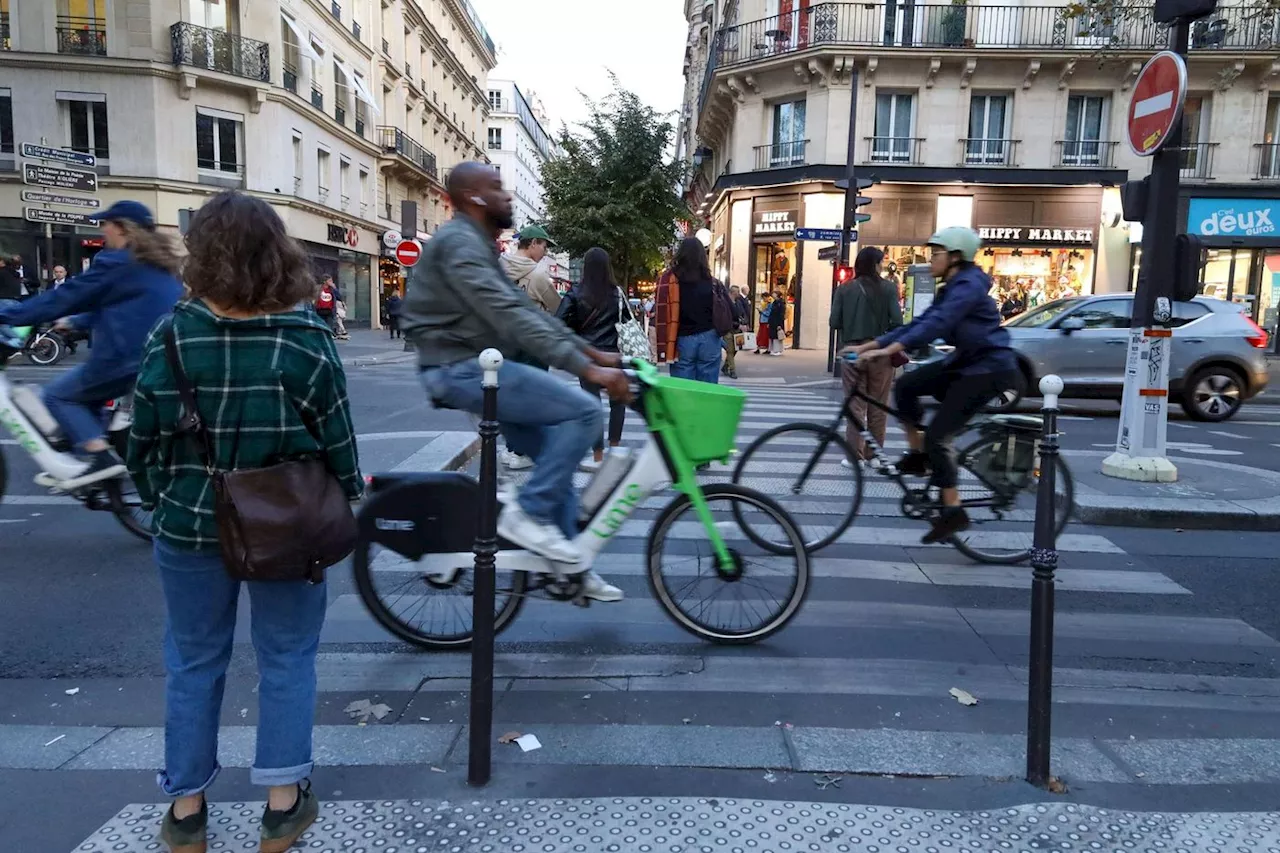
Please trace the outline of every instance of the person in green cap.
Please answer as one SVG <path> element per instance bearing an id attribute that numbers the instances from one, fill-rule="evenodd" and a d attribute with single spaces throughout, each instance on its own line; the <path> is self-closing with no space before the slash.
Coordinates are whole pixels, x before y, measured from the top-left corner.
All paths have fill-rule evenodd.
<path id="1" fill-rule="evenodd" d="M 544 262 L 552 241 L 544 228 L 538 225 L 527 225 L 519 231 L 516 253 L 501 256 L 501 262 L 504 270 L 512 281 L 546 312 L 553 314 L 558 310 L 561 298 L 553 283 L 548 264 Z"/>

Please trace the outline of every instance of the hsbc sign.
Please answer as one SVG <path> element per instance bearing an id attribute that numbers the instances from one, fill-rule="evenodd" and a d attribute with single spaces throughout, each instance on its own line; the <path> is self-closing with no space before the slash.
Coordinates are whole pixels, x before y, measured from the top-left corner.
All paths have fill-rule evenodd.
<path id="1" fill-rule="evenodd" d="M 359 241 L 359 233 L 357 229 L 338 224 L 330 223 L 327 227 L 327 241 L 333 243 L 340 243 L 353 248 L 357 246 Z"/>

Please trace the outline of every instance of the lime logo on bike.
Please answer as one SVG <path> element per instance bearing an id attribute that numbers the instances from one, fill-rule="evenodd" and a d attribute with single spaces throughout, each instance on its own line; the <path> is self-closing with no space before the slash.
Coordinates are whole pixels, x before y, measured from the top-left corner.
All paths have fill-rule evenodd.
<path id="1" fill-rule="evenodd" d="M 0 411 L 0 421 L 13 436 L 20 446 L 30 454 L 37 454 L 40 450 L 40 445 L 30 434 L 20 420 L 15 418 L 12 414 Z"/>
<path id="2" fill-rule="evenodd" d="M 593 534 L 603 539 L 607 539 L 616 533 L 626 519 L 644 498 L 644 491 L 639 485 L 634 483 L 627 486 L 624 493 L 598 520 L 590 529 Z"/>

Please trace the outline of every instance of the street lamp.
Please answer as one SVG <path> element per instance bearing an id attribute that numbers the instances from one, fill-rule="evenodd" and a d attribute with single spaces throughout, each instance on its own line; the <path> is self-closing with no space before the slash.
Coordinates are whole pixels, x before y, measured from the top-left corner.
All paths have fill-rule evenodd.
<path id="1" fill-rule="evenodd" d="M 702 228 L 697 231 L 695 235 L 705 248 L 709 248 L 712 239 L 712 235 L 709 229 L 705 228 Z"/>

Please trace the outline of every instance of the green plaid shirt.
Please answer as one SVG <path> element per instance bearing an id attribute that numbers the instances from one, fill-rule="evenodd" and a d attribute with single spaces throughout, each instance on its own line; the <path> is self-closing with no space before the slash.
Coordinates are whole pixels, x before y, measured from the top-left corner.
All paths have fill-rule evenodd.
<path id="1" fill-rule="evenodd" d="M 363 486 L 346 392 L 345 375 L 329 329 L 309 308 L 241 320 L 218 317 L 199 300 L 187 300 L 176 305 L 173 322 L 181 362 L 196 391 L 196 402 L 213 444 L 213 466 L 220 471 L 255 468 L 311 454 L 323 458 L 351 500 L 360 497 Z M 156 537 L 183 548 L 212 548 L 218 546 L 213 486 L 193 437 L 173 435 L 182 410 L 178 390 L 165 358 L 164 320 L 151 333 L 145 345 L 135 393 L 134 417 L 127 463 L 144 505 L 153 508 Z"/>

